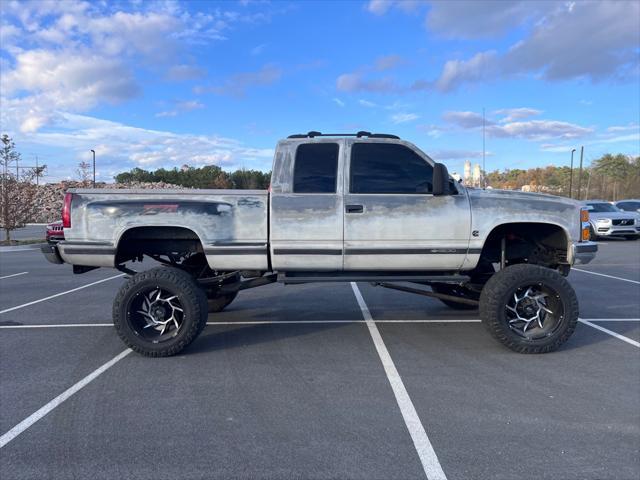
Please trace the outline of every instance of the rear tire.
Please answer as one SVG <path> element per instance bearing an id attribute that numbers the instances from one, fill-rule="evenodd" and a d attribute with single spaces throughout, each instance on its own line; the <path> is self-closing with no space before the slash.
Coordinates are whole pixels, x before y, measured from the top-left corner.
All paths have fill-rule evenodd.
<path id="1" fill-rule="evenodd" d="M 578 302 L 575 292 L 565 277 L 554 270 L 542 266 L 526 264 L 516 264 L 496 272 L 483 288 L 480 298 L 480 317 L 490 334 L 509 349 L 521 353 L 546 353 L 556 350 L 570 338 L 574 331 L 578 320 Z"/>
<path id="2" fill-rule="evenodd" d="M 163 266 L 135 274 L 122 285 L 114 301 L 113 308 L 113 320 L 116 331 L 125 344 L 138 353 L 151 357 L 165 357 L 177 354 L 194 341 L 207 323 L 207 299 L 203 290 L 191 275 L 177 268 Z"/>

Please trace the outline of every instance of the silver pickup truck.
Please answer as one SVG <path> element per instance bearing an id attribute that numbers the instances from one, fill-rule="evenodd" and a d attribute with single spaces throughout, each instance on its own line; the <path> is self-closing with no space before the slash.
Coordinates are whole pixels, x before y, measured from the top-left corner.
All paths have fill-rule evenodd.
<path id="1" fill-rule="evenodd" d="M 575 201 L 549 195 L 467 188 L 450 178 L 446 168 L 413 145 L 393 135 L 362 132 L 351 135 L 325 135 L 313 132 L 289 136 L 277 144 L 269 190 L 68 190 L 62 211 L 65 240 L 42 248 L 49 262 L 73 264 L 74 274 L 100 267 L 115 267 L 128 275 L 113 304 L 113 320 L 119 336 L 133 349 L 151 357 L 177 354 L 197 337 L 206 324 L 208 313 L 223 310 L 241 290 L 279 281 L 285 283 L 365 281 L 383 287 L 435 297 L 453 309 L 480 309 L 480 316 L 490 333 L 508 348 L 521 353 L 541 353 L 555 350 L 568 339 L 577 324 L 578 306 L 575 293 L 565 277 L 574 263 L 587 263 L 595 256 L 597 245 L 589 241 L 589 214 Z M 136 273 L 130 265 L 146 255 L 164 265 Z"/>

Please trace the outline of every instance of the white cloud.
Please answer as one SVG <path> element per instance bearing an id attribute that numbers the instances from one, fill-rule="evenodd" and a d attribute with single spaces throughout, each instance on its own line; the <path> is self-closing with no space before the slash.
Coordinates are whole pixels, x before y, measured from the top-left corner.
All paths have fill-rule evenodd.
<path id="1" fill-rule="evenodd" d="M 407 13 L 417 10 L 420 6 L 425 4 L 424 0 L 370 0 L 366 7 L 369 12 L 380 16 L 385 14 L 392 8 L 397 8 Z"/>
<path id="2" fill-rule="evenodd" d="M 350 73 L 346 74 L 343 74 L 338 77 L 336 83 L 336 87 L 338 91 L 347 92 L 390 92 L 397 91 L 398 88 L 394 81 L 388 78 L 369 80 L 364 79 L 362 74 L 358 73 Z"/>
<path id="3" fill-rule="evenodd" d="M 165 76 L 166 79 L 172 81 L 178 81 L 195 80 L 203 78 L 206 74 L 206 72 L 204 69 L 194 65 L 178 64 L 179 65 L 174 65 L 169 68 Z"/>
<path id="4" fill-rule="evenodd" d="M 537 16 L 560 3 L 551 1 L 539 2 L 516 0 L 458 0 L 449 2 L 444 1 L 432 2 L 426 20 L 427 29 L 449 38 L 461 38 L 465 39 L 497 36 L 503 34 L 509 30 L 519 26 L 531 17 Z"/>
<path id="5" fill-rule="evenodd" d="M 391 119 L 392 123 L 397 124 L 405 123 L 417 120 L 420 116 L 414 113 L 398 113 L 396 114 L 391 115 Z"/>
<path id="6" fill-rule="evenodd" d="M 175 108 L 171 110 L 163 111 L 156 113 L 155 117 L 159 118 L 166 117 L 174 117 L 181 113 L 195 110 L 204 108 L 204 104 L 194 100 L 189 101 L 181 101 L 175 102 Z"/>
<path id="7" fill-rule="evenodd" d="M 500 54 L 494 51 L 479 52 L 468 60 L 451 60 L 446 63 L 436 84 L 442 91 L 448 91 L 463 84 L 513 75 L 537 75 L 552 81 L 581 78 L 599 81 L 609 78 L 627 80 L 631 78 L 637 79 L 640 72 L 637 58 L 640 41 L 640 3 L 611 1 L 554 3 L 543 4 L 551 10 L 537 12 L 536 22 L 530 33 L 512 46 L 507 52 Z M 518 10 L 530 3 L 510 3 Z M 451 2 L 447 8 L 457 7 L 460 2 Z M 465 23 L 448 26 L 455 34 L 457 26 Z M 481 6 L 487 2 L 476 2 Z"/>
<path id="8" fill-rule="evenodd" d="M 255 56 L 259 55 L 263 53 L 267 46 L 267 44 L 260 44 L 250 50 L 250 54 L 254 56 Z"/>
<path id="9" fill-rule="evenodd" d="M 443 114 L 443 118 L 446 122 L 451 123 L 466 129 L 480 127 L 484 124 L 491 123 L 491 121 L 483 120 L 483 116 L 475 112 L 467 111 L 448 111 Z"/>
<path id="10" fill-rule="evenodd" d="M 606 129 L 607 132 L 640 132 L 640 125 L 637 123 L 628 123 L 630 124 L 619 126 L 611 126 Z"/>
<path id="11" fill-rule="evenodd" d="M 337 106 L 341 107 L 345 107 L 345 102 L 338 98 L 333 98 L 332 100 Z"/>
<path id="12" fill-rule="evenodd" d="M 442 72 L 435 85 L 439 90 L 446 92 L 454 89 L 463 83 L 470 82 L 477 82 L 491 77 L 495 75 L 496 52 L 492 51 L 478 53 L 470 59 L 465 61 L 459 60 L 450 60 L 445 63 Z"/>
<path id="13" fill-rule="evenodd" d="M 235 169 L 244 166 L 268 171 L 274 153 L 272 148 L 263 149 L 250 147 L 232 139 L 208 135 L 177 134 L 172 132 L 139 128 L 119 123 L 76 114 L 61 113 L 56 128 L 33 133 L 27 136 L 17 135 L 15 141 L 22 145 L 45 145 L 52 149 L 61 148 L 68 152 L 72 152 L 77 160 L 86 158 L 89 146 L 95 146 L 98 162 L 104 171 L 119 172 L 138 166 L 142 168 L 172 168 L 187 164 L 195 166 L 200 165 L 216 164 L 228 169 Z M 73 174 L 77 161 L 69 160 L 64 164 L 54 164 L 50 166 L 51 180 Z"/>
<path id="14" fill-rule="evenodd" d="M 417 130 L 425 134 L 429 137 L 435 139 L 441 137 L 446 130 L 447 129 L 439 125 L 424 124 L 417 126 Z"/>
<path id="15" fill-rule="evenodd" d="M 539 115 L 544 112 L 540 110 L 535 109 L 531 108 L 522 107 L 518 108 L 500 109 L 493 112 L 495 114 L 505 116 L 499 122 L 505 123 L 517 120 Z"/>
<path id="16" fill-rule="evenodd" d="M 508 116 L 498 123 L 489 119 L 484 120 L 487 135 L 500 138 L 518 138 L 537 141 L 552 139 L 570 139 L 583 137 L 593 133 L 593 129 L 562 121 L 550 120 L 509 121 Z M 463 129 L 478 129 L 483 127 L 483 117 L 479 113 L 468 111 L 448 111 L 443 114 L 443 119 L 447 122 Z M 500 112 L 511 112 L 511 117 L 514 110 L 523 115 L 522 109 L 505 109 Z"/>
<path id="17" fill-rule="evenodd" d="M 497 125 L 492 125 L 486 128 L 487 133 L 491 136 L 505 138 L 521 138 L 529 140 L 564 139 L 570 139 L 584 137 L 593 132 L 593 128 L 587 128 L 566 122 L 550 120 L 534 120 L 522 122 L 513 122 Z"/>
<path id="18" fill-rule="evenodd" d="M 374 69 L 378 71 L 384 71 L 388 70 L 393 69 L 402 64 L 404 60 L 401 56 L 397 55 L 388 55 L 386 56 L 382 56 L 377 58 L 374 64 Z"/>
<path id="19" fill-rule="evenodd" d="M 257 71 L 239 73 L 231 76 L 220 85 L 206 86 L 199 86 L 194 88 L 195 94 L 209 93 L 213 93 L 221 95 L 229 95 L 237 97 L 241 97 L 245 95 L 247 90 L 253 87 L 260 86 L 267 86 L 279 81 L 283 73 L 280 68 L 272 64 L 267 64 Z"/>
<path id="20" fill-rule="evenodd" d="M 196 65 L 178 63 L 186 46 L 193 43 L 204 43 L 223 38 L 222 32 L 241 22 L 256 22 L 262 20 L 258 14 L 241 13 L 221 8 L 208 13 L 192 13 L 181 4 L 170 2 L 161 3 L 135 2 L 129 5 L 130 11 L 123 11 L 119 4 L 65 1 L 61 2 L 6 2 L 2 4 L 1 44 L 2 59 L 0 124 L 4 130 L 33 132 L 56 121 L 59 112 L 85 112 L 104 103 L 116 103 L 130 99 L 141 91 L 132 70 L 146 69 L 157 75 L 159 71 L 164 71 L 167 79 L 178 81 L 200 78 L 205 73 Z"/>
<path id="21" fill-rule="evenodd" d="M 367 100 L 362 99 L 358 99 L 358 104 L 364 107 L 369 108 L 373 108 L 379 106 L 375 103 Z"/>

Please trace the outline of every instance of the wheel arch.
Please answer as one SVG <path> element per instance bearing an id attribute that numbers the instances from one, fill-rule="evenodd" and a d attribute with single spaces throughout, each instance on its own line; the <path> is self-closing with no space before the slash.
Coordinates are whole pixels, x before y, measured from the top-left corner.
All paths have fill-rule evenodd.
<path id="1" fill-rule="evenodd" d="M 528 252 L 523 243 L 527 243 L 531 246 L 544 247 L 547 251 L 556 253 L 555 263 L 569 263 L 571 253 L 571 236 L 565 226 L 555 222 L 513 221 L 500 223 L 494 226 L 484 240 L 479 259 L 496 262 L 500 260 L 502 238 L 506 238 L 506 244 L 507 260 L 517 260 L 513 263 L 535 263 L 545 265 L 539 261 L 530 262 L 516 261 L 525 259 L 530 260 L 529 256 L 534 251 Z M 509 250 L 510 242 L 512 247 L 518 246 L 510 252 Z"/>
<path id="2" fill-rule="evenodd" d="M 198 233 L 189 227 L 177 225 L 165 225 L 159 226 L 140 225 L 129 227 L 120 233 L 115 244 L 115 263 L 119 264 L 146 254 L 164 254 L 172 252 L 197 253 L 204 253 L 204 245 Z"/>

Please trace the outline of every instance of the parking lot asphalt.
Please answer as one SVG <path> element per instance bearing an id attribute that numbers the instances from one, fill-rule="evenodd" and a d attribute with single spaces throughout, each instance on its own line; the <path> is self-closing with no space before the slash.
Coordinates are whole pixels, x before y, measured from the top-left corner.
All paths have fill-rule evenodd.
<path id="1" fill-rule="evenodd" d="M 21 240 L 44 239 L 45 237 L 46 225 L 42 224 L 29 224 L 24 227 L 16 229 L 11 232 L 11 240 Z M 6 236 L 4 230 L 0 230 L 0 240 L 5 240 Z"/>
<path id="2" fill-rule="evenodd" d="M 110 325 L 112 300 L 122 281 L 117 271 L 102 269 L 74 276 L 70 267 L 47 264 L 38 251 L 0 252 L 0 436 L 29 418 L 32 423 L 0 448 L 0 479 L 51 478 L 305 478 L 420 479 L 430 477 L 451 479 L 639 479 L 640 469 L 640 242 L 604 241 L 594 263 L 578 267 L 568 276 L 579 297 L 582 322 L 564 348 L 547 355 L 519 355 L 503 348 L 484 331 L 476 311 L 452 311 L 437 300 L 358 283 L 366 313 L 349 283 L 290 286 L 275 284 L 242 292 L 224 313 L 210 315 L 210 325 L 196 341 L 178 357 L 151 360 L 132 353 L 122 357 L 34 422 L 31 415 L 126 350 Z M 384 345 L 374 343 L 373 327 Z M 375 323 L 364 323 L 368 311 Z"/>

